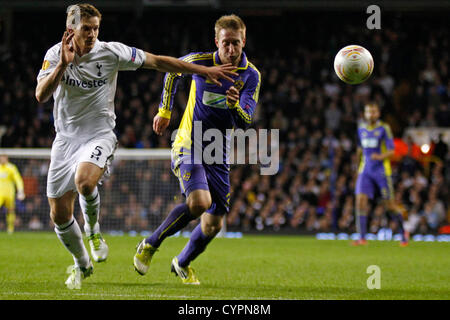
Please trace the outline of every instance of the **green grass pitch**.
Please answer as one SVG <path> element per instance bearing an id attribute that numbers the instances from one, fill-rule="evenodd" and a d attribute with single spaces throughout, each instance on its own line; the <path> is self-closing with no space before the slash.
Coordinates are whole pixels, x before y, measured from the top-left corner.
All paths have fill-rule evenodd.
<path id="1" fill-rule="evenodd" d="M 136 245 L 141 237 L 104 235 L 111 250 L 107 262 L 94 265 L 94 274 L 83 282 L 82 290 L 71 291 L 65 288 L 66 267 L 74 262 L 54 233 L 32 233 L 16 232 L 12 236 L 0 231 L 0 300 L 13 299 L 34 299 L 45 300 L 74 299 L 189 300 L 222 300 L 295 299 L 367 300 L 378 299 L 433 299 L 450 300 L 450 243 L 428 242 L 411 242 L 410 246 L 403 248 L 395 241 L 369 241 L 368 247 L 351 247 L 349 241 L 333 240 L 317 240 L 313 237 L 291 236 L 255 236 L 245 235 L 240 239 L 217 238 L 212 241 L 206 251 L 192 263 L 201 282 L 201 286 L 186 286 L 170 272 L 170 260 L 181 251 L 188 239 L 181 237 L 171 237 L 164 242 L 154 257 L 148 274 L 142 277 L 135 272 L 132 263 Z M 381 271 L 380 289 L 367 289 L 367 279 L 371 275 L 366 272 L 369 265 L 378 265 Z"/>

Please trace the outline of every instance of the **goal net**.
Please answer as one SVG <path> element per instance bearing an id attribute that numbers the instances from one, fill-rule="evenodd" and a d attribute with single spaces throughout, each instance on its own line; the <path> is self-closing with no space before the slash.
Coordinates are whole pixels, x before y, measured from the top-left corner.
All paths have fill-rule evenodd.
<path id="1" fill-rule="evenodd" d="M 178 180 L 171 170 L 170 149 L 119 149 L 115 153 L 110 169 L 111 175 L 99 187 L 101 202 L 100 220 L 101 230 L 105 232 L 133 232 L 154 231 L 174 206 L 185 201 L 180 191 Z M 50 161 L 50 149 L 0 149 L 1 153 L 8 155 L 10 161 L 17 166 L 24 180 L 26 198 L 23 202 L 16 200 L 16 230 L 53 230 L 53 224 L 49 215 L 50 211 L 46 195 L 46 185 L 47 173 Z M 77 198 L 75 204 L 74 215 L 82 226 L 84 223 Z M 0 230 L 5 230 L 5 209 L 2 207 L 0 217 Z M 199 222 L 194 220 L 185 230 L 190 230 Z"/>

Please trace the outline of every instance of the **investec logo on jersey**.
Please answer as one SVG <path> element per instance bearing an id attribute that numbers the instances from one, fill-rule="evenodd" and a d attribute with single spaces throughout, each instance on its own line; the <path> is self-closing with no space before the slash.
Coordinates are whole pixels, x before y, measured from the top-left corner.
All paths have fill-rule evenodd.
<path id="1" fill-rule="evenodd" d="M 95 80 L 97 79 L 87 81 L 85 80 L 80 80 L 63 75 L 62 80 L 60 81 L 65 82 L 66 85 L 76 86 L 82 88 L 88 88 L 86 89 L 100 87 L 107 83 L 107 78 L 103 79 Z"/>

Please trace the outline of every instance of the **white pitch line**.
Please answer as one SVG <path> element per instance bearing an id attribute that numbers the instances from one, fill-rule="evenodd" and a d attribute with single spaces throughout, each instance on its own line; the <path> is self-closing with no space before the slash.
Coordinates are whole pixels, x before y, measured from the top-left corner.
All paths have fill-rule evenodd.
<path id="1" fill-rule="evenodd" d="M 128 294 L 130 295 L 124 294 L 99 294 L 91 293 L 70 292 L 66 293 L 58 293 L 58 295 L 69 296 L 82 296 L 105 297 L 109 297 L 107 296 L 116 297 L 148 297 L 146 298 L 155 297 L 168 297 L 184 299 L 187 298 L 192 298 L 189 296 L 172 296 L 160 295 L 150 294 L 146 295 L 138 294 L 134 295 Z M 54 295 L 54 293 L 44 292 L 2 292 L 0 295 L 30 295 L 47 296 Z"/>
<path id="2" fill-rule="evenodd" d="M 131 298 L 157 298 L 190 299 L 198 299 L 198 296 L 191 296 L 169 295 L 160 295 L 150 294 L 146 295 L 138 294 L 140 295 L 124 294 L 106 294 L 84 293 L 71 292 L 69 293 L 58 293 L 59 296 L 80 296 L 103 297 Z M 18 295 L 16 296 L 24 295 L 47 296 L 54 295 L 54 293 L 44 292 L 0 292 L 0 296 L 11 295 Z M 293 300 L 291 299 L 285 299 L 280 297 L 276 298 L 256 297 L 232 297 L 225 300 Z M 208 296 L 208 300 L 223 300 L 225 297 L 220 297 Z"/>

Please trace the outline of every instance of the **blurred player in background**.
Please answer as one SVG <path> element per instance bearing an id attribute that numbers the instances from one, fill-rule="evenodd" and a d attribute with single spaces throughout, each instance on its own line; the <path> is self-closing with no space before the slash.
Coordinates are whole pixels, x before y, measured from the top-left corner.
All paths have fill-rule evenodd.
<path id="1" fill-rule="evenodd" d="M 356 197 L 356 224 L 357 230 L 360 235 L 360 239 L 353 242 L 353 245 L 366 245 L 367 224 L 369 207 L 369 198 L 373 199 L 377 189 L 382 198 L 385 207 L 397 223 L 400 231 L 402 235 L 401 246 L 408 246 L 408 237 L 403 227 L 402 209 L 394 202 L 394 192 L 392 183 L 390 158 L 394 155 L 394 150 L 393 137 L 389 125 L 379 120 L 380 116 L 380 110 L 378 104 L 370 103 L 365 106 L 364 113 L 365 122 L 360 123 L 358 130 L 358 156 L 361 160 L 359 168 L 355 191 Z"/>
<path id="2" fill-rule="evenodd" d="M 93 272 L 93 266 L 82 239 L 82 234 L 77 221 L 73 218 L 74 202 L 78 191 L 80 204 L 85 222 L 84 229 L 89 240 L 93 259 L 98 262 L 104 261 L 108 254 L 108 248 L 101 234 L 98 221 L 100 204 L 100 198 L 97 185 L 107 169 L 117 145 L 117 140 L 113 130 L 115 126 L 114 99 L 118 71 L 142 68 L 157 70 L 163 72 L 199 73 L 208 78 L 212 83 L 220 85 L 219 78 L 232 79 L 227 76 L 234 74 L 232 65 L 219 66 L 208 68 L 200 65 L 187 63 L 172 57 L 159 56 L 116 42 L 103 42 L 98 40 L 101 14 L 95 7 L 89 4 L 80 4 L 69 7 L 67 16 L 66 29 L 61 42 L 50 48 L 46 53 L 42 67 L 37 78 L 36 97 L 39 102 L 46 102 L 53 94 L 54 102 L 54 121 L 56 136 L 52 146 L 51 159 L 47 180 L 47 196 L 49 201 L 51 218 L 54 223 L 57 236 L 73 256 L 75 265 L 69 268 L 70 275 L 66 282 L 68 289 L 81 288 L 81 281 Z"/>
<path id="3" fill-rule="evenodd" d="M 6 215 L 7 229 L 8 234 L 12 234 L 14 231 L 15 222 L 16 218 L 15 210 L 15 206 L 16 190 L 17 192 L 17 199 L 21 201 L 25 199 L 24 186 L 23 180 L 19 171 L 16 166 L 8 160 L 8 156 L 0 153 L 0 208 L 4 206 L 7 211 Z"/>
<path id="4" fill-rule="evenodd" d="M 186 198 L 186 202 L 175 207 L 152 235 L 139 243 L 134 258 L 134 265 L 137 272 L 142 275 L 147 272 L 153 255 L 164 239 L 182 229 L 191 221 L 201 216 L 200 222 L 193 231 L 190 240 L 180 254 L 173 258 L 171 266 L 173 272 L 186 284 L 201 284 L 190 265 L 222 228 L 222 216 L 229 211 L 230 188 L 229 173 L 230 168 L 227 160 L 230 137 L 225 131 L 234 127 L 246 129 L 251 123 L 258 99 L 261 80 L 260 73 L 253 64 L 249 62 L 243 50 L 246 40 L 246 25 L 237 15 L 227 15 L 217 20 L 215 26 L 215 43 L 218 49 L 216 52 L 204 53 L 191 53 L 179 59 L 194 64 L 209 66 L 232 63 L 235 67 L 238 74 L 232 83 L 224 81 L 222 87 L 218 87 L 203 77 L 194 75 L 192 79 L 189 99 L 174 142 L 172 146 L 172 170 L 179 180 L 182 193 Z M 181 74 L 167 73 L 164 80 L 164 87 L 158 114 L 154 117 L 153 128 L 159 135 L 169 124 L 174 97 Z M 221 130 L 223 145 L 220 163 L 206 164 L 203 158 L 200 162 L 195 160 L 195 150 L 200 150 L 201 155 L 210 142 L 198 141 L 197 136 L 202 137 L 205 131 L 212 128 Z M 201 123 L 201 129 L 197 126 Z"/>

